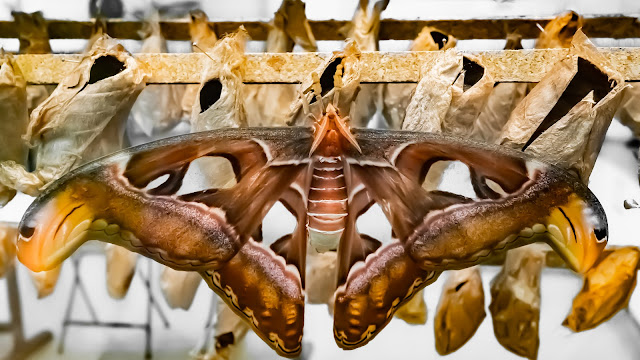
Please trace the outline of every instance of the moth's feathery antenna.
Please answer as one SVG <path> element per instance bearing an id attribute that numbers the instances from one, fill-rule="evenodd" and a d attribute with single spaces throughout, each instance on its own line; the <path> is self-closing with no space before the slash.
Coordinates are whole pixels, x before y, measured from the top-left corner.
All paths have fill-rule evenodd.
<path id="1" fill-rule="evenodd" d="M 214 61 L 214 59 L 205 51 L 195 42 L 193 42 L 192 45 L 207 56 L 210 60 Z"/>
<path id="2" fill-rule="evenodd" d="M 336 71 L 334 75 L 334 89 L 333 104 L 337 107 L 339 103 L 339 100 L 340 92 L 343 86 L 342 75 L 343 77 L 343 66 L 344 58 L 341 63 L 337 66 Z"/>

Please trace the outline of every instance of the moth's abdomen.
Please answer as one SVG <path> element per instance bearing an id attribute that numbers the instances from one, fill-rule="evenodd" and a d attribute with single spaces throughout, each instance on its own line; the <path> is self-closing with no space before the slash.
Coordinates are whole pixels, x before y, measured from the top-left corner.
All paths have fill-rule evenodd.
<path id="1" fill-rule="evenodd" d="M 308 200 L 308 228 L 311 245 L 321 252 L 336 249 L 345 226 L 345 220 L 347 213 L 347 194 L 342 161 L 339 156 L 333 156 L 327 157 L 319 156 L 315 162 Z"/>

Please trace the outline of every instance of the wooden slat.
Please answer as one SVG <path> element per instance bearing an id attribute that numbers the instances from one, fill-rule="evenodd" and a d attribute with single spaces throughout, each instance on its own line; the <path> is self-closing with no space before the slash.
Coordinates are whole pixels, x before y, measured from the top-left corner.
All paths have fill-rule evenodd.
<path id="1" fill-rule="evenodd" d="M 481 59 L 489 73 L 499 82 L 538 82 L 550 69 L 554 64 L 568 54 L 568 49 L 546 49 L 542 50 L 515 50 L 480 52 L 470 53 Z M 244 79 L 245 83 L 292 83 L 301 82 L 327 58 L 332 55 L 328 53 L 285 53 L 283 54 L 247 54 Z M 420 77 L 420 70 L 426 61 L 442 55 L 441 52 L 367 52 L 362 54 L 361 82 L 417 82 Z M 153 74 L 150 83 L 198 83 L 204 69 L 208 66 L 215 66 L 210 58 L 200 53 L 188 54 L 135 54 L 137 58 L 147 64 Z M 14 59 L 29 83 L 40 84 L 58 83 L 65 75 L 72 71 L 81 57 L 77 55 L 47 54 L 49 55 L 17 55 Z M 621 74 L 629 81 L 640 81 L 640 48 L 601 48 L 602 53 Z"/>
<path id="2" fill-rule="evenodd" d="M 435 27 L 460 39 L 504 39 L 509 32 L 517 32 L 525 38 L 537 38 L 540 32 L 538 25 L 543 26 L 551 19 L 531 19 L 518 18 L 514 19 L 481 19 L 459 20 L 406 20 L 382 19 L 380 29 L 380 40 L 412 40 L 425 25 Z M 585 18 L 584 31 L 590 38 L 640 38 L 640 23 L 637 18 L 621 16 L 602 16 L 604 17 Z M 91 36 L 92 21 L 48 20 L 48 30 L 51 39 L 87 39 Z M 265 40 L 269 29 L 268 22 L 258 21 L 222 21 L 211 23 L 217 34 L 221 35 L 235 31 L 239 26 L 244 25 L 253 40 Z M 317 40 L 344 40 L 338 30 L 348 21 L 338 20 L 311 20 L 310 25 Z M 138 32 L 143 24 L 138 21 L 112 19 L 107 21 L 107 32 L 113 37 L 125 39 L 140 39 Z M 170 40 L 189 40 L 187 19 L 161 21 L 161 27 L 166 38 Z M 17 29 L 13 21 L 0 21 L 0 38 L 14 38 L 18 36 Z"/>

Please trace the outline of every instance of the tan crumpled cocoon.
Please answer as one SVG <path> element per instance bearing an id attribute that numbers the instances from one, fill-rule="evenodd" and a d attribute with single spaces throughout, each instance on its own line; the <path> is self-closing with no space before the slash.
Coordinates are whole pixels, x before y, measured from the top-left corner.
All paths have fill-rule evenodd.
<path id="1" fill-rule="evenodd" d="M 247 35 L 243 27 L 239 31 L 220 40 L 209 54 L 214 59 L 204 73 L 196 95 L 196 99 L 191 112 L 191 123 L 193 132 L 211 130 L 226 127 L 238 127 L 247 125 L 243 102 L 243 93 L 242 70 L 245 60 L 244 51 Z M 201 109 L 201 103 L 207 103 L 211 104 L 207 109 Z M 216 86 L 218 91 L 207 91 Z"/>
<path id="2" fill-rule="evenodd" d="M 132 106 L 138 95 L 142 90 L 149 75 L 145 67 L 129 54 L 114 40 L 105 35 L 96 41 L 91 51 L 85 55 L 76 68 L 64 78 L 50 97 L 33 111 L 24 139 L 34 148 L 36 157 L 36 170 L 30 173 L 17 163 L 10 161 L 0 162 L 0 182 L 30 195 L 35 196 L 50 182 L 58 178 L 76 166 L 122 148 L 126 121 Z M 115 75 L 102 79 L 102 71 L 109 74 L 114 71 L 115 59 L 123 63 L 125 68 Z M 90 77 L 94 68 L 94 78 Z M 100 80 L 90 84 L 90 80 Z"/>
<path id="3" fill-rule="evenodd" d="M 481 275 L 477 266 L 449 272 L 441 294 L 434 322 L 435 342 L 436 349 L 440 355 L 446 355 L 455 352 L 467 342 L 474 334 L 486 316 L 484 305 L 484 293 Z"/>
<path id="4" fill-rule="evenodd" d="M 307 302 L 311 304 L 328 304 L 330 307 L 333 300 L 333 296 L 337 286 L 337 252 L 333 251 L 318 253 L 313 247 L 309 247 L 307 257 L 307 266 L 305 278 L 305 297 Z"/>
<path id="5" fill-rule="evenodd" d="M 416 325 L 425 324 L 427 320 L 427 310 L 426 303 L 424 299 L 424 290 L 420 290 L 406 303 L 399 308 L 394 315 L 397 318 L 401 319 L 407 323 Z"/>
<path id="6" fill-rule="evenodd" d="M 369 0 L 360 0 L 353 17 L 352 20 L 338 31 L 344 35 L 346 39 L 351 39 L 355 41 L 361 51 L 379 51 L 379 34 L 381 14 L 389 4 L 389 0 L 381 0 L 376 2 L 370 10 L 369 7 Z M 374 116 L 378 109 L 383 107 L 382 100 L 382 94 L 383 88 L 382 84 L 362 84 L 349 114 L 351 120 L 352 126 L 359 127 L 366 127 L 369 122 Z"/>
<path id="7" fill-rule="evenodd" d="M 285 126 L 291 106 L 297 95 L 297 86 L 293 84 L 268 84 L 262 85 L 254 84 L 244 86 L 244 106 L 247 116 L 248 126 Z M 300 0 L 283 0 L 271 23 L 266 43 L 266 53 L 277 53 L 292 52 L 296 43 L 306 51 L 317 51 L 317 45 L 305 14 L 305 4 Z"/>
<path id="8" fill-rule="evenodd" d="M 617 113 L 618 118 L 620 122 L 630 128 L 636 137 L 640 137 L 640 84 L 635 83 L 631 83 L 624 91 L 622 100 Z"/>
<path id="9" fill-rule="evenodd" d="M 200 10 L 190 11 L 189 18 L 189 32 L 192 44 L 192 51 L 198 53 L 204 52 L 208 53 L 213 51 L 214 47 L 218 40 L 216 33 L 209 24 L 209 20 L 206 14 Z M 197 95 L 200 87 L 201 86 L 193 84 L 191 85 L 187 85 L 182 99 L 181 104 L 183 111 L 183 116 L 190 119 L 192 109 L 196 102 Z"/>
<path id="10" fill-rule="evenodd" d="M 551 70 L 514 109 L 497 142 L 503 145 L 520 150 L 529 142 L 526 152 L 565 169 L 573 171 L 586 183 L 594 165 L 610 123 L 620 103 L 625 86 L 623 77 L 612 68 L 607 60 L 588 39 L 580 29 L 575 35 L 568 56 L 555 65 Z M 571 97 L 577 97 L 586 85 L 592 89 L 598 75 L 608 77 L 608 82 L 589 92 L 571 108 L 567 107 L 571 102 Z M 538 128 L 550 125 L 548 116 L 552 112 L 551 118 L 559 119 L 531 143 L 530 138 L 535 135 Z M 595 95 L 608 91 L 598 102 L 594 100 Z M 594 74 L 591 70 L 594 65 L 601 74 Z M 584 74 L 578 72 L 580 63 L 585 69 Z M 572 86 L 578 81 L 587 82 L 579 86 Z M 615 87 L 610 88 L 611 81 L 615 81 Z M 555 108 L 557 103 L 565 106 Z"/>
<path id="11" fill-rule="evenodd" d="M 361 53 L 355 41 L 348 41 L 343 51 L 334 52 L 333 56 L 312 72 L 312 74 L 303 81 L 298 88 L 296 100 L 291 105 L 287 124 L 301 126 L 312 124 L 314 118 L 319 118 L 326 109 L 327 105 L 331 103 L 340 111 L 343 116 L 352 112 L 352 104 L 358 93 L 360 85 L 360 59 Z M 334 80 L 335 71 L 340 64 L 343 66 L 341 80 L 342 84 L 336 104 L 335 94 L 336 90 Z M 328 88 L 321 87 L 322 102 L 316 101 L 315 97 L 316 91 L 313 89 L 323 85 L 329 85 Z M 320 84 L 315 82 L 320 80 Z"/>
<path id="12" fill-rule="evenodd" d="M 0 146 L 0 164 L 11 160 L 17 166 L 23 166 L 27 163 L 28 148 L 22 137 L 26 131 L 29 122 L 27 111 L 26 83 L 19 69 L 13 67 L 11 61 L 11 57 L 7 55 L 0 55 L 0 132 L 2 140 L 2 146 Z M 15 196 L 16 190 L 11 186 L 8 185 L 0 174 L 0 207 L 4 206 Z"/>
<path id="13" fill-rule="evenodd" d="M 468 136 L 473 129 L 474 123 L 485 104 L 493 88 L 494 81 L 478 60 L 468 55 L 461 55 L 453 50 L 447 50 L 443 54 L 426 63 L 423 68 L 423 75 L 416 88 L 406 111 L 402 129 L 407 130 L 431 132 L 443 132 L 447 134 L 462 136 Z"/>
<path id="14" fill-rule="evenodd" d="M 0 222 L 0 278 L 3 278 L 7 272 L 14 266 L 16 251 L 16 241 L 18 233 L 17 226 L 7 223 Z"/>
<path id="15" fill-rule="evenodd" d="M 627 307 L 637 281 L 637 273 L 640 260 L 640 251 L 637 247 L 625 247 L 609 249 L 602 253 L 597 263 L 587 272 L 582 289 L 574 299 L 571 312 L 564 321 L 563 325 L 577 332 L 591 329 L 610 319 L 619 311 Z"/>
<path id="16" fill-rule="evenodd" d="M 37 291 L 37 298 L 41 299 L 48 296 L 52 294 L 55 289 L 60 273 L 62 265 L 60 265 L 52 270 L 39 272 L 30 272 L 31 274 L 32 281 Z"/>
<path id="17" fill-rule="evenodd" d="M 232 311 L 226 303 L 218 301 L 213 325 L 208 327 L 196 346 L 190 353 L 191 359 L 204 360 L 229 360 L 232 354 L 233 349 L 246 334 L 250 327 L 246 322 Z"/>
<path id="18" fill-rule="evenodd" d="M 537 39 L 535 47 L 539 49 L 550 48 L 567 48 L 571 45 L 574 34 L 583 26 L 583 18 L 572 10 L 556 17 L 547 24 Z"/>
<path id="19" fill-rule="evenodd" d="M 124 130 L 129 112 L 138 95 L 144 87 L 149 74 L 143 66 L 112 39 L 105 35 L 95 43 L 91 51 L 85 55 L 76 68 L 62 80 L 51 96 L 33 111 L 25 138 L 35 150 L 36 158 L 36 170 L 30 174 L 21 166 L 12 161 L 0 163 L 0 181 L 11 187 L 33 196 L 37 195 L 45 185 L 61 176 L 78 165 L 123 148 Z M 123 63 L 125 67 L 121 72 L 93 83 L 89 83 L 91 71 L 96 60 L 107 62 L 114 58 Z M 99 69 L 106 71 L 111 71 L 109 66 L 95 66 L 95 73 Z"/>
<path id="20" fill-rule="evenodd" d="M 19 53 L 24 54 L 48 54 L 52 52 L 49 41 L 47 23 L 43 17 L 42 13 L 38 11 L 33 13 L 16 12 L 12 12 L 20 43 Z M 41 103 L 46 99 L 55 88 L 55 86 L 47 85 L 27 85 L 27 99 L 28 113 L 30 113 Z"/>
<path id="21" fill-rule="evenodd" d="M 526 95 L 528 83 L 498 83 L 494 87 L 489 96 L 485 105 L 475 122 L 471 137 L 475 139 L 482 140 L 489 143 L 494 143 L 498 138 L 511 113 L 514 109 Z M 511 50 L 522 49 L 521 40 L 521 36 L 516 34 L 508 34 L 505 50 Z"/>
<path id="22" fill-rule="evenodd" d="M 510 250 L 506 255 L 504 265 L 501 271 L 491 282 L 491 295 L 492 299 L 489 309 L 492 315 L 493 325 L 495 335 L 500 344 L 508 350 L 518 355 L 532 359 L 537 358 L 539 343 L 540 293 L 540 285 L 541 271 L 545 263 L 545 253 L 540 248 L 538 243 Z"/>
<path id="23" fill-rule="evenodd" d="M 182 110 L 181 103 L 184 95 L 185 85 L 163 85 L 148 85 L 140 94 L 131 111 L 132 118 L 137 126 L 133 128 L 133 132 L 140 131 L 148 137 L 155 133 L 161 133 L 174 127 L 182 120 Z M 166 41 L 161 31 L 158 14 L 156 14 L 147 21 L 141 34 L 144 38 L 140 53 L 167 53 L 167 47 Z"/>
<path id="24" fill-rule="evenodd" d="M 184 271 L 179 271 L 168 267 L 164 267 L 160 279 L 160 285 L 161 291 L 169 307 L 174 308 L 180 308 L 186 310 L 190 308 L 202 278 L 198 272 Z"/>
<path id="25" fill-rule="evenodd" d="M 110 296 L 115 299 L 121 299 L 125 297 L 129 289 L 133 277 L 135 273 L 137 259 L 138 255 L 126 249 L 116 245 L 111 244 L 107 244 L 105 248 L 106 260 L 107 291 Z"/>
<path id="26" fill-rule="evenodd" d="M 386 121 L 388 127 L 392 129 L 400 129 L 405 116 L 406 110 L 417 84 L 386 83 L 382 85 L 383 91 L 383 106 L 382 113 Z M 426 51 L 447 50 L 455 47 L 457 40 L 455 37 L 443 33 L 435 28 L 425 26 L 418 35 L 410 47 L 410 51 Z"/>

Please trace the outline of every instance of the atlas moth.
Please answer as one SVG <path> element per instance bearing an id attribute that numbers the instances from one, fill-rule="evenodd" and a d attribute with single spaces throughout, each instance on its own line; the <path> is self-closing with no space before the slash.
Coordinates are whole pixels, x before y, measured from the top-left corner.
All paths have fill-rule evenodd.
<path id="1" fill-rule="evenodd" d="M 466 268 L 484 262 L 506 250 L 535 242 L 547 242 L 574 271 L 584 272 L 592 266 L 607 243 L 607 221 L 602 206 L 588 188 L 574 176 L 517 151 L 455 137 L 429 133 L 351 128 L 347 118 L 332 104 L 322 105 L 321 87 L 309 88 L 325 110 L 310 127 L 250 128 L 227 128 L 179 136 L 123 150 L 78 168 L 50 185 L 31 205 L 21 221 L 17 252 L 21 262 L 35 272 L 53 269 L 89 239 L 117 244 L 177 270 L 198 271 L 210 287 L 280 355 L 291 357 L 300 355 L 303 331 L 306 257 L 309 245 L 320 251 L 337 251 L 337 287 L 334 293 L 334 338 L 340 348 L 351 349 L 365 345 L 385 327 L 397 309 L 446 270 Z M 440 161 L 459 161 L 468 166 L 474 198 L 440 190 L 427 190 L 421 186 L 432 165 Z M 211 157 L 227 158 L 236 176 L 234 186 L 193 190 L 187 176 L 192 162 Z M 296 218 L 294 230 L 268 246 L 262 243 L 259 229 L 268 211 L 279 201 Z M 381 208 L 392 229 L 392 240 L 384 242 L 360 232 L 355 222 L 375 203 Z M 340 78 L 338 69 L 334 99 L 339 98 Z"/>

